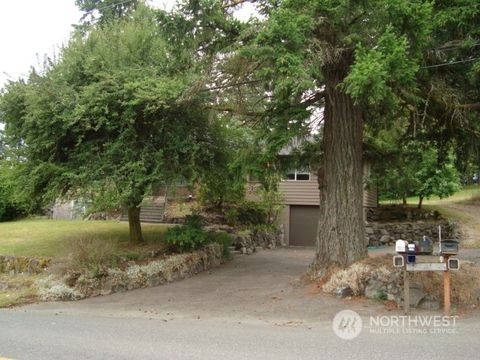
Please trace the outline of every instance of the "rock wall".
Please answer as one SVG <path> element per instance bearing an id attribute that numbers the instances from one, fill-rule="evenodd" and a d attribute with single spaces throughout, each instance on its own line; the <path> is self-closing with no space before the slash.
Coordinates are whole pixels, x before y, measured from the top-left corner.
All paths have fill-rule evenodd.
<path id="1" fill-rule="evenodd" d="M 10 275 L 23 274 L 37 274 L 43 272 L 43 270 L 47 268 L 50 263 L 51 259 L 47 258 L 35 258 L 20 256 L 21 257 L 7 256 L 0 255 L 0 273 L 5 273 Z"/>
<path id="2" fill-rule="evenodd" d="M 274 230 L 259 230 L 257 229 L 244 231 L 234 235 L 234 240 L 233 245 L 235 250 L 239 251 L 243 254 L 251 254 L 256 251 L 256 247 L 261 247 L 265 249 L 272 249 L 278 246 L 284 246 L 285 244 L 283 226 Z"/>
<path id="3" fill-rule="evenodd" d="M 431 220 L 440 220 L 441 218 L 440 213 L 434 210 L 428 210 L 421 208 L 397 205 L 384 205 L 374 208 L 366 208 L 366 217 L 367 221 L 372 222 L 376 222 L 381 221 L 385 222 L 400 221 L 408 221 Z"/>
<path id="4" fill-rule="evenodd" d="M 84 273 L 77 272 L 68 274 L 62 279 L 49 278 L 41 280 L 36 284 L 40 298 L 47 301 L 64 300 L 76 300 L 84 298 L 115 293 L 140 288 L 152 287 L 193 276 L 195 274 L 220 265 L 223 259 L 221 246 L 217 244 L 209 244 L 204 249 L 189 253 L 172 255 L 163 260 L 153 261 L 144 265 L 132 265 L 124 270 L 108 268 L 94 274 L 88 272 Z"/>
<path id="5" fill-rule="evenodd" d="M 424 235 L 428 236 L 435 241 L 438 239 L 438 226 L 442 226 L 442 239 L 460 239 L 460 234 L 457 224 L 453 222 L 445 220 L 438 220 L 436 221 L 394 222 L 372 222 L 366 223 L 366 240 L 369 246 L 392 245 L 396 240 L 401 239 L 409 241 L 420 240 Z"/>

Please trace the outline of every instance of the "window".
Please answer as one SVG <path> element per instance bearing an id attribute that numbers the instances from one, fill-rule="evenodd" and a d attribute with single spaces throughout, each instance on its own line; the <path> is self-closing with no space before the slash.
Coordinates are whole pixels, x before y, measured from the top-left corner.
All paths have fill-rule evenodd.
<path id="1" fill-rule="evenodd" d="M 306 171 L 300 171 L 294 170 L 296 171 L 290 171 L 286 176 L 286 180 L 291 181 L 309 181 L 310 179 L 310 173 Z"/>

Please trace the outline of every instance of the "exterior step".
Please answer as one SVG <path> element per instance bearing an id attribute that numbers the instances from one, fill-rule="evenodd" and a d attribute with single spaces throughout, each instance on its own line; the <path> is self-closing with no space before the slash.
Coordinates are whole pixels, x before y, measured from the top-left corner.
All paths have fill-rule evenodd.
<path id="1" fill-rule="evenodd" d="M 140 210 L 140 221 L 143 223 L 162 223 L 164 218 L 164 208 L 162 203 L 158 205 L 148 206 L 142 206 Z M 128 222 L 128 213 L 123 213 L 119 221 L 124 221 Z"/>

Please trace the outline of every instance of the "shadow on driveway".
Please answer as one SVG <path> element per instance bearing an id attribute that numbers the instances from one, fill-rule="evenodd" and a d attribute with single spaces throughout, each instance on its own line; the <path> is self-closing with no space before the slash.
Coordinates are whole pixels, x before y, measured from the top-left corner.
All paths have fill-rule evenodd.
<path id="1" fill-rule="evenodd" d="M 210 271 L 199 274 L 189 279 L 152 288 L 142 289 L 74 302 L 43 303 L 24 307 L 22 310 L 57 312 L 77 312 L 96 313 L 109 316 L 127 316 L 160 318 L 168 321 L 180 318 L 189 319 L 220 319 L 247 322 L 263 321 L 281 324 L 298 324 L 322 321 L 330 321 L 337 312 L 347 308 L 362 312 L 382 310 L 382 305 L 353 300 L 342 300 L 322 294 L 316 285 L 304 282 L 303 276 L 313 258 L 314 252 L 313 248 L 282 248 L 273 250 L 264 250 L 249 256 L 236 255 L 232 261 Z"/>

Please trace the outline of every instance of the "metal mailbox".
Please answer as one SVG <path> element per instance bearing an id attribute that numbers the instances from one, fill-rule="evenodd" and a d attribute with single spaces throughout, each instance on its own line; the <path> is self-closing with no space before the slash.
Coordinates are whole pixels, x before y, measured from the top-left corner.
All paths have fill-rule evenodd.
<path id="1" fill-rule="evenodd" d="M 403 240 L 399 239 L 401 240 L 397 240 L 395 244 L 395 251 L 398 253 L 407 253 L 408 241 Z"/>
<path id="2" fill-rule="evenodd" d="M 444 255 L 454 255 L 458 254 L 459 244 L 460 243 L 456 240 L 448 239 L 450 240 L 441 240 L 440 247 L 440 253 Z"/>
<path id="3" fill-rule="evenodd" d="M 423 238 L 419 241 L 415 241 L 417 248 L 417 253 L 419 254 L 428 255 L 433 253 L 433 241 L 427 236 L 423 236 Z"/>

